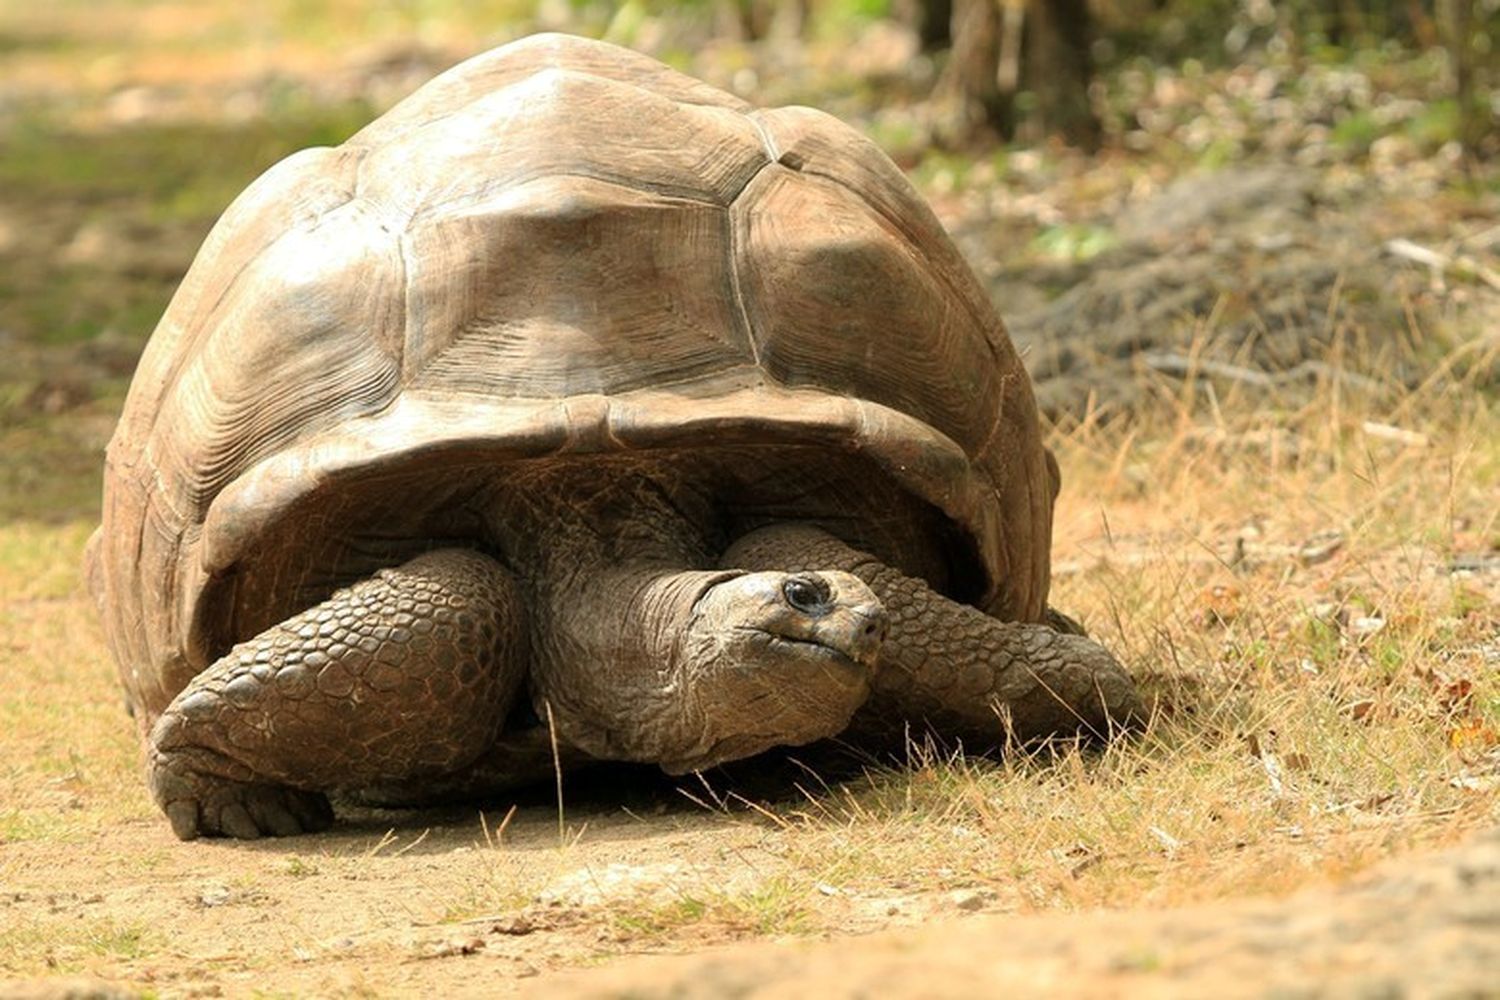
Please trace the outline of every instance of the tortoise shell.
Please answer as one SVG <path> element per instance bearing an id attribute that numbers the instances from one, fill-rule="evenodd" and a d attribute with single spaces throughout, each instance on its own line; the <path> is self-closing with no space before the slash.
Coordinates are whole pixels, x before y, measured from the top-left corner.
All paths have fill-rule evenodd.
<path id="1" fill-rule="evenodd" d="M 1055 466 L 1042 443 L 1030 382 L 992 305 L 929 209 L 881 150 L 839 121 L 809 108 L 759 109 L 631 51 L 572 37 L 541 34 L 478 56 L 439 76 L 338 147 L 302 150 L 270 169 L 231 204 L 206 240 L 145 350 L 107 456 L 103 524 L 89 548 L 90 578 L 127 691 L 148 723 L 199 669 L 267 621 L 235 612 L 251 593 L 276 591 L 287 571 L 247 571 L 290 537 L 324 536 L 306 558 L 333 564 L 296 602 L 330 591 L 360 565 L 337 527 L 359 506 L 439 503 L 398 476 L 403 469 L 496 466 L 566 453 L 578 457 L 705 446 L 793 444 L 805 454 L 857 455 L 885 482 L 946 518 L 979 574 L 964 597 L 1001 619 L 1039 620 L 1045 607 Z"/>

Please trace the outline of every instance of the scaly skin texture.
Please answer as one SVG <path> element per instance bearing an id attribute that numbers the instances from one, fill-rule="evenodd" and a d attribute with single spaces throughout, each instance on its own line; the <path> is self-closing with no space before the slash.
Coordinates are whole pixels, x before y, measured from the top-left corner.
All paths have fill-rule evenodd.
<path id="1" fill-rule="evenodd" d="M 579 465 L 491 498 L 492 522 L 508 562 L 524 580 L 533 625 L 529 691 L 536 717 L 553 722 L 560 742 L 598 759 L 654 763 L 673 773 L 704 768 L 779 745 L 799 745 L 838 734 L 868 695 L 869 667 L 884 628 L 884 611 L 864 583 L 846 573 L 801 573 L 823 591 L 827 605 L 811 614 L 788 605 L 781 568 L 750 574 L 713 568 L 720 544 L 706 537 L 714 512 L 707 493 L 672 477 L 657 477 L 647 468 Z"/>
<path id="2" fill-rule="evenodd" d="M 511 576 L 495 561 L 474 551 L 451 549 L 431 552 L 338 592 L 324 602 L 240 644 L 194 679 L 174 700 L 155 725 L 147 744 L 150 789 L 179 837 L 285 835 L 327 827 L 333 816 L 323 791 L 448 772 L 470 763 L 491 745 L 525 674 L 525 611 Z"/>
<path id="3" fill-rule="evenodd" d="M 801 525 L 778 525 L 752 532 L 734 544 L 720 560 L 725 567 L 842 570 L 862 579 L 880 598 L 890 618 L 889 634 L 878 655 L 871 697 L 854 721 L 851 737 L 901 737 L 906 724 L 924 725 L 944 739 L 960 738 L 969 749 L 982 750 L 1005 742 L 1078 732 L 1101 737 L 1139 717 L 1141 708 L 1132 678 L 1107 650 L 1083 635 L 1042 624 L 1002 622 L 933 591 L 924 581 L 909 577 L 819 529 Z M 1076 627 L 1066 616 L 1049 614 L 1049 620 Z"/>
<path id="4" fill-rule="evenodd" d="M 672 571 L 650 565 L 642 567 L 585 566 L 535 605 L 536 629 L 531 687 L 537 715 L 553 720 L 561 740 L 599 759 L 656 763 L 670 773 L 682 773 L 745 757 L 777 745 L 799 745 L 838 734 L 868 696 L 871 667 L 886 623 L 882 607 L 868 587 L 850 574 L 810 572 L 794 576 L 822 596 L 813 614 L 790 606 L 784 590 L 793 575 L 777 572 Z"/>

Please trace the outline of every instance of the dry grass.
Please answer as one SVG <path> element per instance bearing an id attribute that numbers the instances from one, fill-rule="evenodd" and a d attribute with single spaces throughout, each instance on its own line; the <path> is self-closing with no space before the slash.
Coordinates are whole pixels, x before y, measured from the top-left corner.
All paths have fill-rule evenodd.
<path id="1" fill-rule="evenodd" d="M 912 747 L 907 768 L 877 768 L 860 781 L 822 789 L 810 775 L 806 801 L 763 814 L 782 830 L 788 871 L 806 900 L 828 890 L 895 909 L 933 892 L 969 886 L 988 904 L 1019 910 L 1161 905 L 1282 892 L 1360 869 L 1392 853 L 1450 842 L 1500 816 L 1500 513 L 1500 419 L 1492 400 L 1463 384 L 1436 379 L 1413 392 L 1389 387 L 1374 400 L 1325 385 L 1297 404 L 1214 395 L 1209 385 L 1161 386 L 1160 402 L 1125 424 L 1079 426 L 1054 435 L 1066 483 L 1059 514 L 1054 602 L 1081 617 L 1132 666 L 1153 696 L 1156 712 L 1145 733 L 1096 753 L 1067 744 L 991 763 L 931 745 Z M 1489 572 L 1453 571 L 1452 566 L 1487 563 Z"/>
<path id="2" fill-rule="evenodd" d="M 1500 417 L 1491 400 L 1460 383 L 1435 382 L 1379 406 L 1327 385 L 1296 407 L 1213 397 L 1211 387 L 1164 387 L 1160 404 L 1126 425 L 1077 427 L 1055 438 L 1066 482 L 1059 518 L 1055 603 L 1079 615 L 1135 669 L 1156 698 L 1157 713 L 1144 734 L 1094 755 L 1068 746 L 992 764 L 923 748 L 910 771 L 885 773 L 814 798 L 792 816 L 796 862 L 818 880 L 874 892 L 967 884 L 992 886 L 1017 909 L 1150 905 L 1291 890 L 1311 879 L 1346 873 L 1397 850 L 1450 841 L 1500 815 L 1500 572 Z M 1450 571 L 1464 561 L 1492 564 L 1487 575 Z"/>
<path id="3" fill-rule="evenodd" d="M 1327 386 L 1297 406 L 1264 407 L 1177 386 L 1129 424 L 1077 426 L 1054 436 L 1068 485 L 1059 511 L 1055 603 L 1083 617 L 1142 676 L 1158 708 L 1145 733 L 1099 752 L 1065 745 L 992 763 L 931 746 L 913 747 L 910 763 L 830 788 L 807 776 L 807 796 L 751 809 L 630 821 L 631 847 L 584 810 L 561 848 L 546 808 L 528 811 L 503 839 L 465 819 L 449 833 L 473 849 L 441 876 L 384 837 L 233 857 L 245 907 L 277 907 L 350 879 L 376 892 L 425 894 L 423 927 L 521 913 L 572 934 L 562 965 L 631 948 L 897 924 L 959 907 L 1025 911 L 1163 905 L 1286 891 L 1358 870 L 1393 853 L 1452 841 L 1500 815 L 1499 573 L 1451 573 L 1455 561 L 1484 562 L 1500 551 L 1500 416 L 1485 395 L 1436 383 L 1379 408 Z M 179 878 L 199 846 L 172 846 L 139 785 L 133 729 L 124 715 L 76 565 L 89 525 L 17 522 L 0 529 L 0 583 L 6 681 L 0 701 L 0 884 L 66 886 L 79 899 L 101 859 L 125 886 Z M 94 907 L 83 920 L 63 915 L 0 910 L 0 970 L 16 973 L 79 969 L 117 973 L 164 961 L 160 936 L 128 910 Z M 329 945 L 288 944 L 252 958 L 249 938 L 224 942 L 243 969 L 273 969 L 301 954 L 343 957 Z M 352 953 L 367 961 L 406 961 L 404 947 L 378 935 Z M 54 845 L 71 859 L 44 878 L 36 858 Z M 685 829 L 702 838 L 685 863 L 673 837 Z M 131 830 L 129 849 L 111 849 L 112 831 Z"/>
<path id="4" fill-rule="evenodd" d="M 634 815 L 569 799 L 567 841 L 560 847 L 550 807 L 523 808 L 500 837 L 494 812 L 362 816 L 326 837 L 259 846 L 174 843 L 139 781 L 137 745 L 78 572 L 97 491 L 95 449 L 119 393 L 108 391 L 80 413 L 0 423 L 0 636 L 0 976 L 87 972 L 157 983 L 163 992 L 355 995 L 472 990 L 478 939 L 488 984 L 513 989 L 516 976 L 646 948 L 685 948 L 726 937 L 858 931 L 977 908 L 1027 911 L 1163 905 L 1287 891 L 1410 849 L 1449 842 L 1500 815 L 1500 406 L 1466 379 L 1494 364 L 1495 345 L 1453 331 L 1409 329 L 1374 338 L 1434 372 L 1425 385 L 1356 392 L 1331 376 L 1301 395 L 1259 396 L 1232 382 L 1170 379 L 1142 370 L 1152 402 L 1121 422 L 1085 421 L 1051 431 L 1065 477 L 1056 528 L 1054 603 L 1084 620 L 1144 679 L 1158 708 L 1145 733 L 1099 752 L 1066 745 L 994 762 L 918 745 L 907 763 L 828 788 L 808 774 L 805 795 L 749 807 L 694 787 L 709 809 Z M 324 4 L 317 24 L 237 12 L 194 33 L 195 5 L 161 2 L 107 12 L 73 0 L 0 16 L 0 35 L 29 45 L 7 68 L 21 89 L 65 84 L 105 95 L 117 86 L 197 80 L 217 113 L 216 81 L 275 66 L 323 79 L 311 38 L 379 44 L 414 35 L 439 48 L 477 45 L 476 22 L 507 17 L 508 0 L 484 3 L 434 36 L 424 4 L 393 5 L 387 23 L 358 22 L 367 5 Z M 1369 330 L 1324 359 L 1335 372 L 1351 350 L 1371 361 Z M 41 171 L 52 185 L 77 151 L 62 147 Z M 217 186 L 190 199 L 193 218 L 217 210 Z M 56 196 L 87 204 L 88 176 Z"/>

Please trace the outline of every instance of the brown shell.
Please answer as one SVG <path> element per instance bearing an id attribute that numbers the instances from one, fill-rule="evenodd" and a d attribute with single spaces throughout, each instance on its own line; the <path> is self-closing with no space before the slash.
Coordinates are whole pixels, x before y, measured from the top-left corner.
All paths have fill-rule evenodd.
<path id="1" fill-rule="evenodd" d="M 103 525 L 91 548 L 91 576 L 127 689 L 152 716 L 207 662 L 222 638 L 206 635 L 234 590 L 213 586 L 289 516 L 307 518 L 323 498 L 418 457 L 464 454 L 466 462 L 689 445 L 712 434 L 714 442 L 785 440 L 860 452 L 963 529 L 988 577 L 979 603 L 1001 618 L 1036 620 L 1044 608 L 1055 469 L 1041 442 L 1030 382 L 991 304 L 925 204 L 877 147 L 829 116 L 803 107 L 760 110 L 629 50 L 567 36 L 541 35 L 478 56 L 441 75 L 339 147 L 304 150 L 272 168 L 231 205 L 208 238 L 145 351 L 108 456 Z"/>

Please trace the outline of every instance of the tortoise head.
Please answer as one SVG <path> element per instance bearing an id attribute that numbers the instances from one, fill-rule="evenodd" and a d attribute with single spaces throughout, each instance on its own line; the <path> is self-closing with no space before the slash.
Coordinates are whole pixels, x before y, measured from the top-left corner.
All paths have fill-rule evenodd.
<path id="1" fill-rule="evenodd" d="M 712 575 L 678 628 L 672 657 L 675 693 L 683 699 L 684 751 L 660 762 L 669 773 L 682 773 L 753 755 L 776 745 L 799 745 L 839 733 L 867 698 L 876 655 L 887 633 L 887 613 L 877 596 L 859 578 L 844 572 L 729 572 Z"/>

